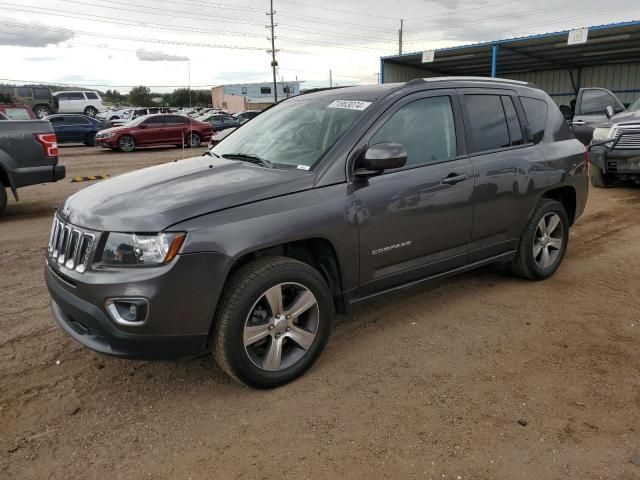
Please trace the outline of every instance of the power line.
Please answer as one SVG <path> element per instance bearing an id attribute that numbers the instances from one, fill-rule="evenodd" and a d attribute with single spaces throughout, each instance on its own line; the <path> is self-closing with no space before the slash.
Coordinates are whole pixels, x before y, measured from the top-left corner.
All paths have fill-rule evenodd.
<path id="1" fill-rule="evenodd" d="M 444 25 L 439 25 L 438 28 L 457 28 L 464 26 L 476 25 L 494 21 L 495 20 L 500 20 L 514 18 L 536 14 L 544 13 L 557 10 L 561 10 L 576 5 L 585 5 L 595 3 L 602 3 L 601 0 L 583 0 L 564 4 L 559 6 L 541 9 L 539 8 L 509 15 L 502 15 L 475 20 L 469 22 Z M 432 30 L 432 28 L 421 29 L 413 30 L 414 33 Z"/>
<path id="2" fill-rule="evenodd" d="M 516 3 L 521 3 L 521 0 L 507 0 L 509 1 L 494 3 L 495 4 L 484 5 L 467 9 L 457 10 L 456 9 L 455 14 L 457 15 L 471 11 L 482 10 L 494 7 L 499 6 Z M 424 16 L 423 17 L 411 18 L 407 20 L 411 22 L 420 20 L 425 19 L 431 19 L 435 18 L 448 17 L 452 15 L 449 13 L 443 14 Z"/>
<path id="3" fill-rule="evenodd" d="M 294 5 L 303 6 L 310 8 L 314 8 L 326 11 L 333 11 L 338 12 L 344 14 L 349 14 L 356 15 L 361 17 L 364 16 L 380 18 L 390 20 L 398 20 L 398 18 L 379 15 L 369 13 L 360 11 L 356 11 L 340 9 L 332 8 L 325 6 L 320 6 L 308 3 L 305 3 L 288 0 L 280 0 L 281 2 L 290 4 Z"/>

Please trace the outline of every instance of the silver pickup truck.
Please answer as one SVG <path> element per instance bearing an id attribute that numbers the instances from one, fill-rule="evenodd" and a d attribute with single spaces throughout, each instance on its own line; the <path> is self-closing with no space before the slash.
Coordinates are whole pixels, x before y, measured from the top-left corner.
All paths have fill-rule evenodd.
<path id="1" fill-rule="evenodd" d="M 65 167 L 58 165 L 58 147 L 56 137 L 50 122 L 43 120 L 8 120 L 4 115 L 0 115 L 0 217 L 4 214 L 7 202 L 7 188 L 11 189 L 15 199 L 18 200 L 18 188 L 41 183 L 54 182 L 65 177 Z"/>

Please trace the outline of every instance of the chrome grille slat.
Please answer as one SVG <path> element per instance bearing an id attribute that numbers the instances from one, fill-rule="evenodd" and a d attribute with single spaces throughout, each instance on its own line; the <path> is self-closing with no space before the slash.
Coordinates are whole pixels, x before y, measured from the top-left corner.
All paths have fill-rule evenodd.
<path id="1" fill-rule="evenodd" d="M 95 235 L 66 223 L 58 218 L 56 215 L 52 224 L 52 228 L 47 249 L 48 255 L 52 262 L 57 263 L 60 268 L 64 268 L 70 270 L 74 270 L 79 273 L 84 273 L 87 269 L 91 260 L 95 241 Z"/>
<path id="2" fill-rule="evenodd" d="M 640 149 L 640 132 L 638 133 L 628 133 L 620 137 L 616 145 L 615 144 L 615 149 L 622 150 L 627 149 L 631 150 Z M 621 133 L 625 133 L 624 130 L 618 130 L 619 137 Z"/>

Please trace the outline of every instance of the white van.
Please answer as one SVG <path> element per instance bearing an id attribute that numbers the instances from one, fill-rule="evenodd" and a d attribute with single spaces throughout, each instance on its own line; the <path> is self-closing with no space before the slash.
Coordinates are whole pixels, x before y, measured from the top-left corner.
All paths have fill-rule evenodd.
<path id="1" fill-rule="evenodd" d="M 95 117 L 97 113 L 105 108 L 101 98 L 97 92 L 93 91 L 62 91 L 53 93 L 54 103 L 57 108 L 57 113 L 81 113 L 91 117 Z"/>

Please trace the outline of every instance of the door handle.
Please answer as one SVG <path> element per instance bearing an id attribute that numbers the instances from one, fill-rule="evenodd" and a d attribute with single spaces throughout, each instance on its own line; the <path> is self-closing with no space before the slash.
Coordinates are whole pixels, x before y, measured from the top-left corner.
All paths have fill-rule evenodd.
<path id="1" fill-rule="evenodd" d="M 453 185 L 466 180 L 469 178 L 467 174 L 463 174 L 461 175 L 453 173 L 442 179 L 441 183 L 448 185 Z"/>
<path id="2" fill-rule="evenodd" d="M 573 126 L 582 126 L 586 125 L 586 122 L 581 120 L 577 120 L 572 122 Z"/>

